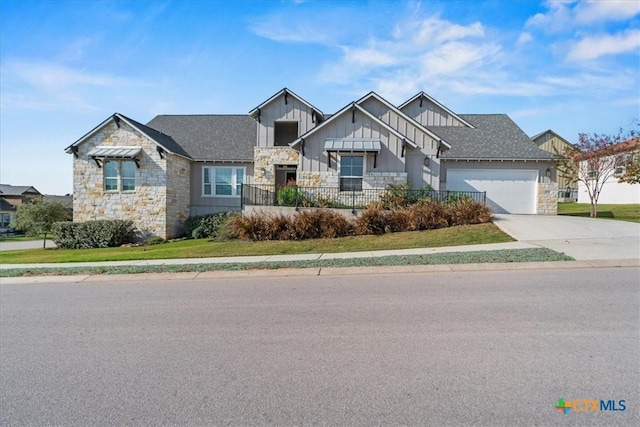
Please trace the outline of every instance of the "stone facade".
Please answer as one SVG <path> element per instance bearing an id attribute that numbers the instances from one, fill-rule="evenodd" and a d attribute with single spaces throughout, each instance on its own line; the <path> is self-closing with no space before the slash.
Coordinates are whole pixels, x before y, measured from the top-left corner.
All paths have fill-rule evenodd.
<path id="1" fill-rule="evenodd" d="M 321 172 L 301 171 L 297 171 L 297 184 L 302 187 L 314 187 L 335 188 L 339 187 L 339 175 L 335 172 Z"/>
<path id="2" fill-rule="evenodd" d="M 184 235 L 184 222 L 190 214 L 190 194 L 191 190 L 190 186 L 191 164 L 189 160 L 179 156 L 169 154 L 165 156 L 167 160 L 167 225 L 166 238 L 172 238 Z"/>
<path id="3" fill-rule="evenodd" d="M 538 183 L 537 204 L 537 214 L 546 215 L 557 215 L 558 197 L 558 185 L 554 182 L 547 182 L 545 183 Z"/>
<path id="4" fill-rule="evenodd" d="M 393 185 L 404 184 L 407 180 L 407 173 L 403 172 L 365 172 L 363 178 L 363 189 L 381 189 Z M 319 172 L 297 171 L 297 182 L 299 186 L 316 187 L 331 187 L 335 188 L 339 187 L 339 177 L 338 173 L 334 171 L 330 172 Z"/>
<path id="5" fill-rule="evenodd" d="M 79 222 L 106 219 L 132 220 L 139 231 L 142 238 L 155 235 L 164 238 L 176 237 L 178 230 L 175 221 L 188 211 L 189 197 L 189 169 L 187 160 L 176 160 L 175 156 L 161 158 L 156 149 L 157 145 L 122 121 L 118 127 L 114 122 L 108 123 L 78 147 L 77 158 L 74 158 L 74 194 L 73 211 L 74 221 Z M 104 191 L 103 168 L 99 167 L 94 160 L 88 157 L 88 151 L 97 146 L 141 146 L 143 151 L 138 155 L 139 166 L 135 174 L 135 191 Z M 173 163 L 172 168 L 182 169 L 186 167 L 184 180 L 179 176 L 171 181 L 167 179 L 167 159 Z M 169 193 L 172 200 L 168 200 L 167 184 L 177 185 Z M 171 213 L 167 209 L 168 201 L 171 205 Z"/>
<path id="6" fill-rule="evenodd" d="M 363 182 L 363 188 L 385 188 L 391 185 L 398 185 L 403 184 L 407 182 L 407 173 L 403 172 L 365 172 Z"/>
<path id="7" fill-rule="evenodd" d="M 300 155 L 298 151 L 287 147 L 254 147 L 254 173 L 253 182 L 256 184 L 275 184 L 275 165 L 298 165 Z"/>

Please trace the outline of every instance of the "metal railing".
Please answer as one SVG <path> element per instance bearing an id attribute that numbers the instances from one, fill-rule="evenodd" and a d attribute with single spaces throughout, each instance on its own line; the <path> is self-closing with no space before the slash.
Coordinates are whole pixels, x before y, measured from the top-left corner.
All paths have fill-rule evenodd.
<path id="1" fill-rule="evenodd" d="M 558 199 L 564 200 L 568 200 L 577 201 L 578 199 L 578 189 L 574 188 L 568 188 L 564 189 L 559 189 L 558 192 Z"/>
<path id="2" fill-rule="evenodd" d="M 242 184 L 241 193 L 241 203 L 242 207 L 249 205 L 256 206 L 316 207 L 323 208 L 364 209 L 373 203 L 380 202 L 390 205 L 406 205 L 415 203 L 422 199 L 430 199 L 445 203 L 451 202 L 463 198 L 468 198 L 481 203 L 486 204 L 486 192 L 452 191 L 440 191 L 423 189 L 413 190 L 407 190 L 395 188 L 365 189 L 357 191 L 343 191 L 335 187 L 311 187 L 290 185 L 277 188 L 273 185 Z"/>

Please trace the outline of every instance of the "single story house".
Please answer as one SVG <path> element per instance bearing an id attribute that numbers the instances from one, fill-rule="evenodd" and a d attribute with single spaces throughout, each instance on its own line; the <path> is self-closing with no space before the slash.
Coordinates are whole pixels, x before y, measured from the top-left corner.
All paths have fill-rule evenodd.
<path id="1" fill-rule="evenodd" d="M 570 142 L 552 130 L 549 129 L 530 138 L 542 149 L 553 154 L 558 157 L 564 157 L 568 151 L 576 148 Z M 559 191 L 559 201 L 577 201 L 577 190 L 578 184 L 577 175 L 568 175 L 558 170 L 557 182 Z"/>
<path id="2" fill-rule="evenodd" d="M 601 192 L 598 199 L 598 203 L 605 204 L 640 204 L 640 184 L 619 183 L 619 177 L 625 173 L 627 165 L 637 160 L 640 153 L 640 138 L 636 138 L 615 145 L 602 150 L 604 154 L 601 158 L 597 155 L 591 160 L 582 160 L 579 165 L 579 176 L 589 179 L 598 177 L 598 182 L 603 182 Z M 590 197 L 585 182 L 581 180 L 578 184 L 578 203 L 590 203 Z"/>
<path id="3" fill-rule="evenodd" d="M 31 186 L 17 186 L 5 184 L 0 184 L 0 233 L 6 233 L 12 231 L 12 226 L 18 206 L 24 203 L 28 203 L 42 200 L 42 195 L 38 190 Z"/>
<path id="4" fill-rule="evenodd" d="M 183 221 L 191 215 L 240 209 L 241 185 L 281 185 L 294 180 L 301 187 L 333 187 L 338 191 L 356 192 L 409 181 L 413 188 L 431 187 L 436 190 L 487 191 L 487 203 L 496 212 L 531 214 L 555 214 L 557 207 L 557 186 L 552 154 L 540 149 L 506 114 L 457 114 L 422 91 L 397 107 L 372 91 L 331 115 L 327 114 L 285 87 L 244 115 L 159 115 L 145 125 L 116 112 L 68 147 L 66 151 L 74 156 L 74 222 L 101 219 L 132 219 L 138 228 L 152 235 L 170 238 L 181 234 Z"/>

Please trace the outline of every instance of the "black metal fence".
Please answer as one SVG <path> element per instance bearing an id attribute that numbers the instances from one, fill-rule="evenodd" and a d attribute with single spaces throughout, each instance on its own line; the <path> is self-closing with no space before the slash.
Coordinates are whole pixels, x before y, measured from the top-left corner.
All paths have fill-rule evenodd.
<path id="1" fill-rule="evenodd" d="M 450 191 L 440 191 L 423 189 L 409 190 L 395 188 L 371 189 L 365 189 L 358 191 L 342 191 L 335 187 L 307 187 L 291 185 L 277 188 L 273 185 L 242 184 L 241 206 L 251 205 L 256 206 L 314 207 L 325 208 L 364 209 L 373 203 L 382 202 L 388 205 L 415 203 L 422 199 L 430 199 L 445 203 L 452 202 L 465 197 L 481 203 L 486 204 L 486 192 Z"/>

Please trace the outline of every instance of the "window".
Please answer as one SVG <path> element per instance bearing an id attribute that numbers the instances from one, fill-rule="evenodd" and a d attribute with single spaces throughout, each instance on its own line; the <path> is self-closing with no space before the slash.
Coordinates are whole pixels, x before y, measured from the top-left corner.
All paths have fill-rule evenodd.
<path id="1" fill-rule="evenodd" d="M 298 138 L 298 122 L 275 122 L 274 127 L 274 146 L 288 146 L 288 144 L 294 141 Z"/>
<path id="2" fill-rule="evenodd" d="M 360 155 L 340 155 L 340 191 L 362 191 L 362 186 L 364 167 L 364 156 Z"/>
<path id="3" fill-rule="evenodd" d="M 0 213 L 0 227 L 4 228 L 8 228 L 10 225 L 11 220 L 10 215 L 9 213 Z"/>
<path id="4" fill-rule="evenodd" d="M 203 196 L 209 196 L 232 197 L 239 197 L 241 192 L 241 186 L 244 181 L 245 167 L 203 167 Z"/>
<path id="5" fill-rule="evenodd" d="M 128 160 L 105 160 L 103 164 L 104 184 L 104 191 L 117 191 L 120 189 L 123 191 L 135 191 L 135 181 L 136 165 L 134 161 Z"/>

